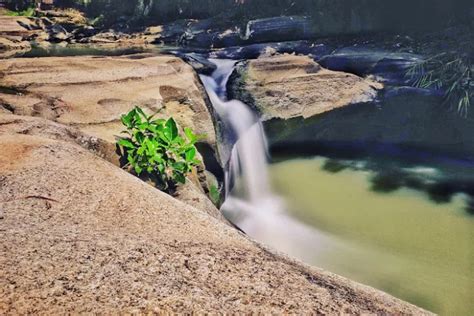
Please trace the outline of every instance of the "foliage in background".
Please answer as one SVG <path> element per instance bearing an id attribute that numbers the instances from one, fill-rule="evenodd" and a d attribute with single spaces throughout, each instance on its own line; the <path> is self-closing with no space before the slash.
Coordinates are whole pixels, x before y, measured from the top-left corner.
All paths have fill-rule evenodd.
<path id="1" fill-rule="evenodd" d="M 469 53 L 462 55 L 447 53 L 442 53 L 417 64 L 408 71 L 407 75 L 411 78 L 413 86 L 425 89 L 434 89 L 443 90 L 445 94 L 445 102 L 449 107 L 454 108 L 463 116 L 467 118 L 470 105 L 474 100 L 474 82 L 472 77 L 474 72 L 474 68 L 472 62 L 472 57 Z"/>
<path id="2" fill-rule="evenodd" d="M 94 19 L 102 14 L 106 25 L 112 25 L 124 19 L 135 25 L 155 24 L 166 23 L 182 19 L 205 19 L 210 17 L 221 16 L 225 21 L 232 20 L 234 25 L 251 19 L 285 15 L 305 15 L 314 17 L 318 21 L 333 21 L 344 29 L 353 23 L 362 25 L 367 23 L 380 25 L 380 29 L 399 30 L 417 28 L 429 29 L 433 27 L 443 25 L 452 20 L 472 20 L 469 10 L 472 6 L 472 0 L 459 0 L 455 1 L 439 0 L 405 0 L 391 1 L 369 0 L 356 0 L 352 1 L 344 0 L 55 0 L 55 4 L 60 7 L 74 7 L 85 11 L 90 19 Z M 34 0 L 4 0 L 8 8 L 18 11 L 34 4 Z"/>
<path id="3" fill-rule="evenodd" d="M 130 168 L 139 176 L 145 174 L 153 179 L 157 179 L 157 184 L 164 192 L 172 189 L 179 183 L 185 184 L 187 174 L 193 170 L 191 169 L 201 163 L 196 159 L 197 151 L 195 144 L 200 138 L 196 135 L 188 128 L 184 129 L 184 137 L 179 135 L 177 124 L 172 117 L 167 120 L 161 119 L 154 119 L 154 115 L 147 116 L 141 108 L 136 107 L 127 114 L 122 116 L 121 121 L 125 125 L 126 129 L 123 133 L 127 134 L 127 137 L 121 138 L 117 143 L 129 163 L 125 166 Z"/>
<path id="4" fill-rule="evenodd" d="M 25 9 L 20 11 L 16 11 L 8 10 L 6 14 L 6 15 L 11 16 L 20 16 L 31 17 L 35 15 L 35 8 L 33 7 L 29 7 Z"/>

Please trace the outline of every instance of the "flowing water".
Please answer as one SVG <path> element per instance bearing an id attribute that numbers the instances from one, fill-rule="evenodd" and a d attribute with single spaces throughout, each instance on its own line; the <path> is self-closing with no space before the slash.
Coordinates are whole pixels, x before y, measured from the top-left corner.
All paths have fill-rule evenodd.
<path id="1" fill-rule="evenodd" d="M 266 140 L 260 120 L 244 103 L 226 98 L 226 85 L 237 61 L 229 60 L 212 60 L 218 67 L 211 77 L 201 77 L 217 114 L 224 126 L 224 130 L 233 135 L 230 139 L 234 141 L 226 169 L 226 200 L 222 208 L 223 213 L 249 235 L 259 241 L 308 263 L 375 287 L 408 301 L 443 315 L 472 315 L 474 307 L 474 217 L 466 212 L 466 196 L 458 194 L 448 198 L 440 197 L 429 198 L 426 193 L 405 187 L 394 187 L 393 183 L 400 182 L 396 173 L 380 190 L 374 190 L 375 171 L 362 168 L 342 168 L 328 159 L 319 157 L 308 159 L 287 159 L 269 166 Z M 67 47 L 52 46 L 48 49 L 37 48 L 23 57 L 94 55 L 120 55 L 139 52 L 144 50 L 97 49 L 85 46 Z M 419 166 L 411 170 L 431 182 L 432 176 L 439 170 L 424 166 Z M 474 168 L 470 167 L 455 173 L 455 179 L 470 177 Z M 352 164 L 364 164 L 363 159 Z M 165 48 L 159 48 L 148 52 L 160 51 Z M 471 214 L 474 208 L 471 200 Z"/>
<path id="2" fill-rule="evenodd" d="M 324 158 L 302 159 L 291 159 L 268 166 L 267 146 L 261 123 L 253 112 L 242 102 L 226 99 L 226 84 L 237 62 L 230 60 L 211 60 L 219 67 L 211 77 L 201 77 L 217 114 L 227 130 L 232 132 L 236 141 L 229 156 L 226 177 L 226 200 L 222 208 L 225 215 L 253 238 L 310 264 L 318 266 L 380 289 L 425 308 L 446 315 L 468 315 L 474 309 L 473 302 L 474 270 L 473 266 L 474 218 L 466 212 L 467 196 L 459 194 L 437 203 L 422 192 L 407 188 L 393 188 L 389 185 L 374 190 L 375 172 L 362 168 L 342 168 L 331 166 L 331 161 Z M 430 184 L 437 169 L 417 165 L 409 170 Z M 364 164 L 363 160 L 352 162 L 353 165 Z"/>
<path id="3" fill-rule="evenodd" d="M 304 247 L 295 247 L 296 245 L 320 243 L 327 237 L 318 231 L 293 219 L 286 212 L 283 200 L 272 192 L 268 170 L 268 158 L 266 141 L 261 122 L 248 106 L 238 100 L 226 100 L 226 85 L 237 61 L 211 59 L 218 67 L 211 77 L 201 76 L 204 85 L 214 108 L 219 118 L 225 124 L 225 130 L 230 131 L 236 135 L 236 141 L 230 154 L 226 174 L 226 199 L 221 209 L 227 217 L 252 237 L 285 252 L 301 258 L 305 256 Z"/>

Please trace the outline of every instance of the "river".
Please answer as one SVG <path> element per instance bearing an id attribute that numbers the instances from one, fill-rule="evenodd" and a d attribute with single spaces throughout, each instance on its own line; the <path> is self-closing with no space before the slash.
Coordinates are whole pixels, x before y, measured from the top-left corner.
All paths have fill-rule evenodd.
<path id="1" fill-rule="evenodd" d="M 258 118 L 242 102 L 225 100 L 225 83 L 236 62 L 214 60 L 220 67 L 215 75 L 216 82 L 204 81 L 217 110 L 237 136 L 237 144 L 230 156 L 230 165 L 227 169 L 227 198 L 222 209 L 226 216 L 253 238 L 303 261 L 379 289 L 432 311 L 445 315 L 469 315 L 474 309 L 474 247 L 474 216 L 469 215 L 469 198 L 461 193 L 444 196 L 435 196 L 409 186 L 397 185 L 401 171 L 429 184 L 446 170 L 434 164 L 410 165 L 390 162 L 390 170 L 398 171 L 381 178 L 385 158 L 379 157 L 379 169 L 368 167 L 368 159 L 340 160 L 327 157 L 277 157 L 276 162 L 267 166 L 268 159 L 265 136 Z M 89 54 L 104 55 L 143 52 L 156 52 L 160 50 L 106 50 L 84 47 L 68 49 L 54 46 L 54 49 L 33 51 L 24 57 L 65 56 Z M 460 166 L 451 175 L 455 178 L 461 175 L 474 179 L 473 166 Z"/>

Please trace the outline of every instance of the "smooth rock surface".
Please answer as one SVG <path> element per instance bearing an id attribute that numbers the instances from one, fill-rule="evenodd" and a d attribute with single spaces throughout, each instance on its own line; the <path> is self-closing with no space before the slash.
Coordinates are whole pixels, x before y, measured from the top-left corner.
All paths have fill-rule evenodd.
<path id="1" fill-rule="evenodd" d="M 283 16 L 279 17 L 275 17 L 252 20 L 248 22 L 245 35 L 245 38 L 253 42 L 279 40 L 277 41 L 287 40 L 287 41 L 311 38 L 317 35 L 313 20 L 309 17 L 301 16 Z"/>
<path id="2" fill-rule="evenodd" d="M 15 17 L 0 15 L 0 58 L 7 58 L 21 52 L 29 51 L 32 47 L 26 39 L 36 34 L 34 23 L 30 19 L 23 17 Z"/>
<path id="3" fill-rule="evenodd" d="M 89 151 L 67 135 L 68 128 L 55 123 L 49 126 L 44 119 L 32 118 L 27 120 L 43 121 L 43 129 L 31 132 L 22 128 L 22 118 L 4 113 L 0 118 L 0 192 L 0 310 L 1 314 L 115 313 L 190 312 L 274 313 L 371 314 L 429 314 L 424 311 L 380 292 L 325 272 L 296 263 L 282 256 L 269 252 L 223 222 L 188 204 L 184 204 L 150 186 Z"/>
<path id="4" fill-rule="evenodd" d="M 363 45 L 356 47 L 349 47 L 340 49 L 322 58 L 318 61 L 322 66 L 331 70 L 349 72 L 361 76 L 373 75 L 376 76 L 388 84 L 404 85 L 408 83 L 410 79 L 407 73 L 412 67 L 423 61 L 423 57 L 419 55 L 408 53 L 403 53 L 363 47 Z"/>
<path id="5" fill-rule="evenodd" d="M 264 120 L 275 118 L 287 119 L 297 117 L 306 118 L 355 103 L 361 103 L 373 101 L 377 94 L 377 90 L 382 88 L 382 84 L 346 73 L 331 71 L 323 68 L 307 56 L 284 55 L 264 56 L 258 59 L 249 61 L 245 69 L 240 69 L 240 79 L 232 84 L 233 96 L 253 104 L 261 113 Z"/>
<path id="6" fill-rule="evenodd" d="M 205 135 L 205 142 L 215 147 L 215 134 L 211 117 L 204 99 L 204 93 L 192 68 L 180 59 L 171 56 L 131 55 L 122 57 L 93 57 L 89 56 L 73 57 L 21 58 L 0 61 L 0 86 L 7 89 L 0 90 L 0 104 L 7 105 L 13 114 L 43 117 L 57 122 L 78 127 L 81 131 L 111 142 L 115 142 L 115 138 L 123 129 L 119 117 L 136 106 L 140 106 L 150 113 L 160 111 L 159 116 L 167 117 L 173 115 L 180 125 L 193 128 L 197 133 Z"/>

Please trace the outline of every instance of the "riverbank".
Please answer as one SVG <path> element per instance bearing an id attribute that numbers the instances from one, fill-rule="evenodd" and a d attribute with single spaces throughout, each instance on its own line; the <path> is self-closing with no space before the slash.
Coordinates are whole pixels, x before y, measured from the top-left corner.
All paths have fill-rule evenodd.
<path id="1" fill-rule="evenodd" d="M 163 106 L 183 124 L 196 124 L 195 129 L 207 132 L 206 146 L 213 148 L 215 141 L 211 116 L 208 110 L 202 88 L 191 68 L 175 57 L 138 55 L 126 57 L 84 57 L 13 59 L 1 61 L 1 91 L 0 138 L 3 149 L 0 160 L 1 185 L 0 232 L 3 242 L 1 260 L 0 312 L 5 313 L 148 312 L 165 311 L 174 312 L 205 311 L 300 313 L 311 311 L 319 313 L 352 313 L 425 314 L 426 312 L 383 293 L 320 270 L 308 267 L 269 250 L 249 239 L 226 223 L 204 194 L 205 187 L 202 181 L 194 181 L 195 188 L 191 197 L 181 199 L 168 196 L 120 169 L 114 151 L 113 136 L 120 131 L 116 120 L 119 115 L 138 103 L 153 109 Z"/>

